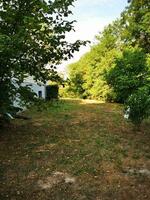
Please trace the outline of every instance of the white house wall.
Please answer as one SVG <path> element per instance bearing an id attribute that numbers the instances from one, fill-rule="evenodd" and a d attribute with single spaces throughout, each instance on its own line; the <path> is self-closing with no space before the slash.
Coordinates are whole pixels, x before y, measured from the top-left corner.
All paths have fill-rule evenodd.
<path id="1" fill-rule="evenodd" d="M 40 97 L 44 99 L 46 99 L 46 85 L 45 85 L 42 83 L 36 83 L 33 79 L 32 77 L 28 77 L 21 85 L 22 86 L 26 86 L 30 87 L 33 92 L 36 93 L 37 97 L 39 97 L 39 92 L 41 96 Z M 18 107 L 19 105 L 20 99 L 17 97 L 13 104 L 14 104 L 14 106 Z"/>
<path id="2" fill-rule="evenodd" d="M 39 98 L 39 91 L 43 92 L 42 93 L 42 96 L 41 97 L 45 99 L 46 97 L 46 85 L 44 85 L 44 84 L 39 82 L 38 84 L 35 80 L 34 80 L 32 76 L 30 76 L 26 78 L 22 84 L 22 86 L 29 86 L 32 90 L 32 91 L 36 93 Z"/>
<path id="3" fill-rule="evenodd" d="M 37 97 L 39 97 L 39 93 L 41 90 L 42 95 L 41 96 L 44 100 L 46 97 L 46 89 L 45 85 L 39 85 L 35 83 L 24 82 L 23 84 L 22 82 L 22 86 L 29 86 L 34 93 L 36 93 Z"/>

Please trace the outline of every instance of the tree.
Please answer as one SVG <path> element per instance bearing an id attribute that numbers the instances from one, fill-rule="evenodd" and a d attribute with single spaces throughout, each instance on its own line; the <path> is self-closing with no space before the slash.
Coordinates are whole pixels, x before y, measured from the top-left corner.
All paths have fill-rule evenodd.
<path id="1" fill-rule="evenodd" d="M 74 83 L 73 87 L 84 88 L 84 93 L 89 98 L 100 99 L 123 103 L 131 121 L 134 123 L 141 123 L 143 119 L 150 115 L 150 106 L 149 102 L 150 90 L 150 19 L 150 0 L 128 0 L 129 4 L 119 19 L 106 27 L 103 32 L 96 36 L 97 40 L 97 44 L 91 47 L 91 50 L 80 59 L 76 64 L 76 70 L 73 70 L 71 76 L 74 74 L 80 74 L 82 79 L 78 84 Z"/>
<path id="2" fill-rule="evenodd" d="M 125 111 L 127 114 L 127 119 L 131 120 L 134 125 L 140 126 L 140 125 L 142 121 L 150 116 L 150 85 L 148 85 L 140 88 L 129 96 L 125 105 Z"/>
<path id="3" fill-rule="evenodd" d="M 148 0 L 130 0 L 129 2 L 130 4 L 122 14 L 121 20 L 122 24 L 122 38 L 124 41 L 124 42 L 134 46 L 138 45 L 139 47 L 143 48 L 146 53 L 150 53 L 150 11 L 150 1 Z"/>
<path id="4" fill-rule="evenodd" d="M 73 93 L 75 97 L 83 98 L 84 97 L 84 93 L 85 91 L 83 87 L 84 79 L 83 77 L 84 75 L 83 69 L 80 68 L 78 64 L 79 63 L 74 63 L 70 65 L 69 68 L 69 85 L 68 92 L 70 92 L 70 94 Z"/>
<path id="5" fill-rule="evenodd" d="M 78 96 L 82 97 L 81 96 L 89 98 L 100 99 L 107 100 L 112 98 L 110 94 L 111 90 L 108 85 L 105 79 L 104 78 L 104 71 L 111 68 L 113 65 L 115 56 L 119 52 L 121 47 L 120 36 L 119 30 L 120 24 L 119 20 L 117 20 L 112 24 L 108 25 L 104 30 L 103 32 L 96 36 L 97 40 L 97 44 L 91 47 L 90 51 L 83 56 L 78 62 L 69 66 L 70 71 L 69 76 L 71 82 L 71 86 L 74 92 L 75 91 L 81 91 L 80 96 L 78 92 Z M 76 81 L 71 77 L 75 77 L 75 73 L 77 75 L 78 79 L 79 80 L 79 76 L 81 81 Z"/>
<path id="6" fill-rule="evenodd" d="M 24 93 L 20 91 L 22 89 L 26 90 L 20 86 L 26 76 L 33 76 L 35 80 L 38 80 L 44 82 L 48 79 L 55 79 L 55 66 L 62 61 L 72 57 L 74 51 L 78 51 L 80 46 L 86 42 L 77 41 L 72 44 L 66 42 L 65 37 L 65 33 L 71 31 L 73 28 L 73 21 L 68 21 L 67 17 L 72 13 L 69 6 L 73 5 L 74 0 L 56 0 L 52 1 L 36 0 L 0 0 L 0 97 L 1 95 L 0 104 L 0 113 L 8 112 L 12 109 L 14 100 L 16 97 L 21 98 Z M 45 67 L 49 63 L 49 68 Z"/>
<path id="7" fill-rule="evenodd" d="M 123 52 L 121 52 L 120 56 L 116 57 L 115 64 L 114 68 L 113 68 L 107 72 L 106 77 L 107 82 L 115 93 L 116 95 L 116 101 L 124 104 L 125 106 L 125 118 L 129 119 L 130 120 L 136 125 L 140 125 L 143 119 L 145 119 L 149 117 L 150 113 L 150 78 L 149 80 L 150 74 L 150 70 L 149 55 L 145 54 L 145 52 L 141 49 L 137 47 L 128 47 L 123 50 Z"/>
<path id="8" fill-rule="evenodd" d="M 115 66 L 109 70 L 108 70 L 106 74 L 106 78 L 107 82 L 113 89 L 116 94 L 116 98 L 117 102 L 124 103 L 132 93 L 134 93 L 139 88 L 144 86 L 148 84 L 149 70 L 148 71 L 147 59 L 146 55 L 143 50 L 137 47 L 129 47 L 124 49 L 120 56 L 116 57 L 115 62 Z"/>

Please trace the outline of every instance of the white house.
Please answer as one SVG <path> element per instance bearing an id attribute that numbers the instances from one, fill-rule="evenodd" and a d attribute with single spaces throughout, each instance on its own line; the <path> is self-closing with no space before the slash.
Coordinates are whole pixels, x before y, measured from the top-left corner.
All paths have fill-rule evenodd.
<path id="1" fill-rule="evenodd" d="M 26 78 L 22 84 L 22 86 L 29 86 L 33 92 L 37 94 L 38 97 L 41 98 L 46 99 L 46 84 L 40 83 L 42 82 L 37 83 L 33 78 L 34 77 L 30 77 Z"/>
<path id="2" fill-rule="evenodd" d="M 37 83 L 33 78 L 34 77 L 28 76 L 30 77 L 27 77 L 21 85 L 22 86 L 26 86 L 30 87 L 33 92 L 36 93 L 37 97 L 41 98 L 46 99 L 46 84 L 40 83 L 41 82 Z M 18 106 L 20 107 L 19 102 L 20 104 L 20 100 L 19 97 L 16 97 L 16 99 L 13 104 L 14 104 L 15 107 L 19 107 Z M 24 107 L 23 109 L 25 109 Z"/>

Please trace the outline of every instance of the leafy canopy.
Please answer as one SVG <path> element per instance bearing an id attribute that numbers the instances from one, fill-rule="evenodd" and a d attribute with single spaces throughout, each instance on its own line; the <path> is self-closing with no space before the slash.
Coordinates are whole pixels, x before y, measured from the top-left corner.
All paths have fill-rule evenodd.
<path id="1" fill-rule="evenodd" d="M 50 79 L 56 80 L 57 76 L 55 70 L 56 65 L 61 63 L 62 60 L 66 60 L 73 56 L 74 51 L 78 51 L 81 45 L 85 44 L 85 42 L 77 41 L 73 44 L 69 43 L 65 40 L 65 34 L 73 29 L 73 21 L 68 21 L 67 18 L 72 13 L 69 7 L 73 5 L 74 0 L 55 0 L 51 1 L 37 0 L 0 0 L 0 96 L 2 97 L 0 100 L 0 108 L 1 112 L 9 111 L 9 108 L 12 107 L 14 99 L 21 98 L 25 91 L 21 93 L 21 84 L 26 76 L 33 76 L 35 80 L 45 82 Z M 45 66 L 49 63 L 49 67 Z"/>
<path id="2" fill-rule="evenodd" d="M 76 96 L 97 99 L 102 99 L 108 101 L 124 103 L 129 115 L 129 119 L 134 123 L 139 124 L 150 115 L 150 106 L 149 102 L 150 92 L 150 0 L 128 0 L 129 3 L 127 8 L 122 12 L 120 18 L 105 28 L 103 32 L 96 36 L 97 44 L 92 46 L 90 51 L 83 56 L 78 62 L 69 66 L 70 72 L 69 76 L 70 80 L 70 83 L 68 91 L 73 91 Z"/>

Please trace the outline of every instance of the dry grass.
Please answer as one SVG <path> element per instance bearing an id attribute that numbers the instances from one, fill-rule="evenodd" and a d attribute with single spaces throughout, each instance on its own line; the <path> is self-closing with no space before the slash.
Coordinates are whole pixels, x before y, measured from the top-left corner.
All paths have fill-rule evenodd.
<path id="1" fill-rule="evenodd" d="M 4 129 L 0 131 L 0 152 L 1 162 L 0 175 L 1 179 L 0 196 L 1 200 L 9 199 L 13 200 L 17 199 L 50 200 L 120 200 L 146 200 L 150 200 L 150 179 L 149 175 L 150 165 L 150 148 L 149 144 L 150 138 L 150 125 L 149 121 L 143 123 L 140 131 L 135 131 L 134 127 L 123 119 L 121 106 L 116 104 L 108 104 L 100 102 L 73 100 L 64 100 L 59 102 L 42 106 L 39 112 L 35 107 L 25 113 L 33 118 L 27 121 L 17 120 Z M 148 173 L 139 173 L 143 170 Z"/>

